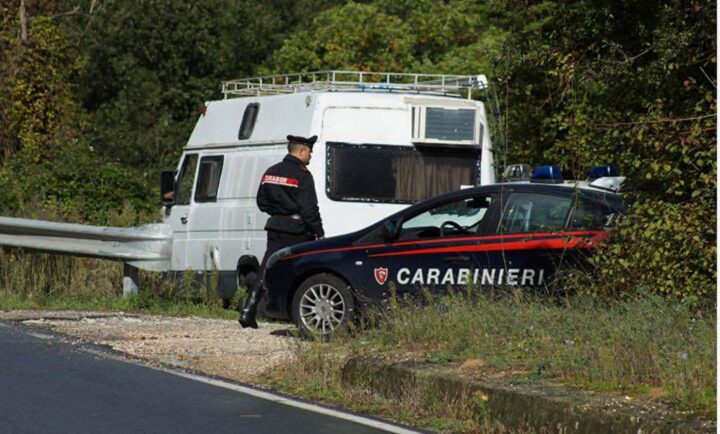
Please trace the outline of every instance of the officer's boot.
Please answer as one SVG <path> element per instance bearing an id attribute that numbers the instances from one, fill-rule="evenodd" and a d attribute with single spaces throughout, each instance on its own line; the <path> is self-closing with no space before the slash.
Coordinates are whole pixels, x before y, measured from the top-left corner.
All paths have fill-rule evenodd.
<path id="1" fill-rule="evenodd" d="M 249 293 L 244 307 L 240 311 L 239 323 L 244 328 L 250 327 L 251 328 L 259 328 L 256 321 L 257 307 L 261 299 L 263 284 L 259 279 L 252 287 Z"/>

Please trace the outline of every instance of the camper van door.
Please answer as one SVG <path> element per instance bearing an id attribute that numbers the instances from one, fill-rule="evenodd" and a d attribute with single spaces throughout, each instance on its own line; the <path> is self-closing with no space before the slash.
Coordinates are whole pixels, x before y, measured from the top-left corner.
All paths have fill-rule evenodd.
<path id="1" fill-rule="evenodd" d="M 193 191 L 195 177 L 197 169 L 198 157 L 198 153 L 187 153 L 184 157 L 178 171 L 175 195 L 176 201 L 175 205 L 166 210 L 167 213 L 165 221 L 171 225 L 173 232 L 171 267 L 172 270 L 184 270 L 186 267 L 186 257 L 188 237 L 188 228 L 189 214 Z"/>
<path id="2" fill-rule="evenodd" d="M 234 269 L 234 264 L 221 264 L 221 257 L 223 237 L 221 225 L 224 221 L 226 224 L 239 220 L 230 218 L 225 222 L 226 217 L 232 217 L 228 213 L 237 214 L 236 210 L 218 202 L 218 193 L 225 163 L 225 155 L 217 153 L 213 154 L 201 153 L 198 165 L 198 170 L 189 217 L 189 224 L 186 258 L 187 266 L 194 270 L 212 271 L 227 268 Z M 225 240 L 226 245 L 229 240 Z"/>

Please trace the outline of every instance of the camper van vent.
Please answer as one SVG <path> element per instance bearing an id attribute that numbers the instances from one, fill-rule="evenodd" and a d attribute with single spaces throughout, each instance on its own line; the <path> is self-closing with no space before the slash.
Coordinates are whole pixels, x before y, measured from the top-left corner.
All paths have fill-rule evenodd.
<path id="1" fill-rule="evenodd" d="M 452 108 L 417 106 L 412 108 L 412 141 L 416 144 L 436 144 L 466 146 L 479 146 L 481 133 L 480 125 L 477 119 L 477 110 L 473 108 Z"/>
<path id="2" fill-rule="evenodd" d="M 249 96 L 272 95 L 325 90 L 330 91 L 389 92 L 407 92 L 436 95 L 457 96 L 470 99 L 473 90 L 487 88 L 487 78 L 483 75 L 452 75 L 405 73 L 396 73 L 361 71 L 340 71 L 330 70 L 293 74 L 253 77 L 223 82 L 221 87 L 225 98 L 236 96 Z"/>

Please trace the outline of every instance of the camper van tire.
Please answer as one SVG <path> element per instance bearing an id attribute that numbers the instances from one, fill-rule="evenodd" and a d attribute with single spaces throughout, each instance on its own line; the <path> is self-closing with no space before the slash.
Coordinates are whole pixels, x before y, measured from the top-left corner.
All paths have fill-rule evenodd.
<path id="1" fill-rule="evenodd" d="M 238 288 L 243 287 L 247 287 L 252 284 L 257 277 L 257 273 L 260 267 L 258 259 L 254 256 L 247 255 L 239 258 L 237 266 L 237 280 Z"/>
<path id="2" fill-rule="evenodd" d="M 300 284 L 294 295 L 291 308 L 292 321 L 297 325 L 302 336 L 306 338 L 318 338 L 322 340 L 328 340 L 339 330 L 345 328 L 352 319 L 355 307 L 355 302 L 347 282 L 335 275 L 328 273 L 321 273 L 309 277 Z"/>

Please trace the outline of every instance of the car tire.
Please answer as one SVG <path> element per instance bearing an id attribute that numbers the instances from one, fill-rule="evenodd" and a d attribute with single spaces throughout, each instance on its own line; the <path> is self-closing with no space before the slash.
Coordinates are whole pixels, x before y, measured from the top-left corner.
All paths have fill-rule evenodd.
<path id="1" fill-rule="evenodd" d="M 324 273 L 311 276 L 301 283 L 294 295 L 291 307 L 291 313 L 293 321 L 297 326 L 302 336 L 309 338 L 319 338 L 323 340 L 328 340 L 340 330 L 346 328 L 353 318 L 355 307 L 355 302 L 349 286 L 343 279 L 331 274 Z"/>

